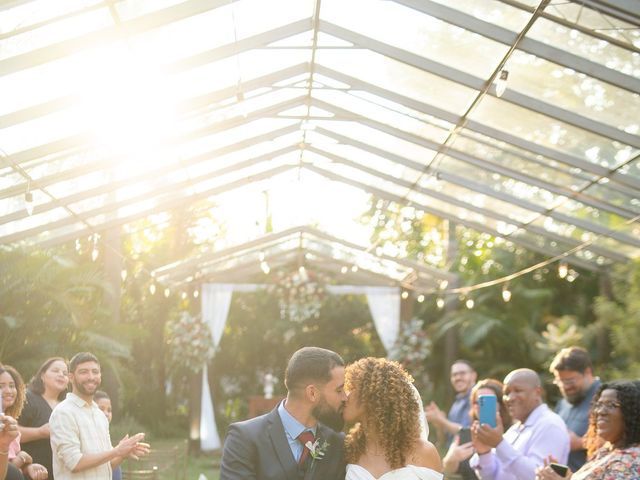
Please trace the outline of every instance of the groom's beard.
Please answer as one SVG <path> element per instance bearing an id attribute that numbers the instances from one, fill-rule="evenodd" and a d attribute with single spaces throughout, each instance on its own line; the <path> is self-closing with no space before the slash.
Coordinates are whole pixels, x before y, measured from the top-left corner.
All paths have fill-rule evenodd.
<path id="1" fill-rule="evenodd" d="M 343 406 L 338 410 L 333 409 L 332 407 L 323 400 L 320 404 L 315 407 L 312 411 L 313 416 L 320 422 L 325 425 L 338 432 L 343 430 L 344 425 L 344 421 L 342 417 L 342 411 Z"/>

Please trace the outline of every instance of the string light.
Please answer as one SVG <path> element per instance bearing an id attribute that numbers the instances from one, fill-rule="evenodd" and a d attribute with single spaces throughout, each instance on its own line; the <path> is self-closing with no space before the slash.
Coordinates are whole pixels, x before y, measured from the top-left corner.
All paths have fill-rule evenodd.
<path id="1" fill-rule="evenodd" d="M 441 297 L 439 297 L 438 299 L 437 297 L 436 304 L 437 308 L 440 309 L 440 310 L 444 308 L 445 304 L 445 300 Z"/>
<path id="2" fill-rule="evenodd" d="M 358 266 L 354 265 L 351 267 L 351 271 L 355 273 L 356 272 L 358 271 Z"/>
<path id="3" fill-rule="evenodd" d="M 151 295 L 155 295 L 156 291 L 156 287 L 155 283 L 151 283 L 149 286 L 149 291 Z"/>
<path id="4" fill-rule="evenodd" d="M 270 273 L 270 267 L 266 261 L 261 261 L 260 266 L 261 269 L 264 274 L 267 275 Z"/>
<path id="5" fill-rule="evenodd" d="M 469 309 L 473 309 L 475 304 L 474 300 L 472 298 L 468 298 L 465 303 L 466 308 Z"/>
<path id="6" fill-rule="evenodd" d="M 170 293 L 171 293 L 169 288 L 168 287 L 164 289 L 164 295 L 167 299 L 170 295 Z"/>
<path id="7" fill-rule="evenodd" d="M 181 294 L 181 298 L 182 300 L 186 300 L 187 296 L 187 292 L 182 292 Z"/>
<path id="8" fill-rule="evenodd" d="M 123 282 L 126 280 L 128 273 L 126 269 L 122 269 L 121 271 L 121 275 L 120 275 Z"/>
<path id="9" fill-rule="evenodd" d="M 405 300 L 408 298 L 409 294 L 409 292 L 405 290 L 401 294 L 401 298 Z"/>
<path id="10" fill-rule="evenodd" d="M 420 294 L 419 296 L 418 294 L 417 301 L 420 303 L 424 302 L 425 298 L 426 297 L 422 294 Z"/>
<path id="11" fill-rule="evenodd" d="M 33 193 L 29 190 L 27 190 L 25 194 L 25 208 L 28 215 L 30 216 L 33 214 L 34 208 L 34 204 Z"/>
<path id="12" fill-rule="evenodd" d="M 502 291 L 502 297 L 504 302 L 508 302 L 511 300 L 512 294 L 510 290 L 509 289 L 508 283 L 504 285 Z"/>
<path id="13" fill-rule="evenodd" d="M 196 288 L 193 292 L 193 296 L 194 298 L 198 298 L 199 296 L 199 290 L 197 289 Z"/>
<path id="14" fill-rule="evenodd" d="M 500 71 L 498 79 L 496 81 L 495 86 L 496 96 L 501 97 L 506 90 L 509 75 L 508 71 L 504 69 Z"/>
<path id="15" fill-rule="evenodd" d="M 348 267 L 346 266 L 342 266 L 341 268 L 341 272 L 342 274 L 346 274 L 348 271 Z"/>
<path id="16" fill-rule="evenodd" d="M 564 278 L 567 277 L 568 271 L 568 266 L 567 262 L 560 262 L 558 268 L 558 275 L 560 278 Z"/>
<path id="17" fill-rule="evenodd" d="M 98 235 L 94 233 L 93 242 L 93 246 L 91 254 L 92 261 L 95 262 L 98 258 L 99 254 L 98 245 L 97 247 L 98 239 Z"/>

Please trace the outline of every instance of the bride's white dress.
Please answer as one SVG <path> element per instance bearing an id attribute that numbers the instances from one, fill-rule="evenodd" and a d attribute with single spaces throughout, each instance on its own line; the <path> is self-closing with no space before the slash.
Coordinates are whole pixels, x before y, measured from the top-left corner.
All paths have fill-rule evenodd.
<path id="1" fill-rule="evenodd" d="M 346 468 L 346 475 L 345 480 L 442 480 L 444 475 L 429 468 L 410 465 L 390 471 L 377 478 L 373 476 L 370 472 L 360 465 L 352 464 L 348 464 Z"/>

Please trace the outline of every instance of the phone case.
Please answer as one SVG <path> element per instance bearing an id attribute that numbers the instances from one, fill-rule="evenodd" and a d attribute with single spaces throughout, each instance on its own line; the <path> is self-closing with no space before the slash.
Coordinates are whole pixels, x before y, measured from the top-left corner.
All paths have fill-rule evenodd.
<path id="1" fill-rule="evenodd" d="M 491 395 L 481 395 L 478 397 L 479 411 L 479 420 L 481 424 L 486 424 L 494 428 L 496 427 L 497 396 Z"/>

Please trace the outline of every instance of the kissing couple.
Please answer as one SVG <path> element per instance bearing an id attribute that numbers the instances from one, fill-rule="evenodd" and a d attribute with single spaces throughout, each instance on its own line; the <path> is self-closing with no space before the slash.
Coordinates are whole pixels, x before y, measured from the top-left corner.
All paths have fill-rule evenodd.
<path id="1" fill-rule="evenodd" d="M 442 480 L 441 462 L 436 449 L 427 439 L 428 433 L 421 399 L 413 384 L 413 379 L 399 363 L 380 358 L 363 358 L 346 367 L 342 358 L 336 352 L 316 347 L 305 347 L 292 354 L 285 373 L 286 398 L 270 413 L 230 425 L 224 444 L 219 480 Z M 345 423 L 353 426 L 346 435 L 341 432 Z"/>

